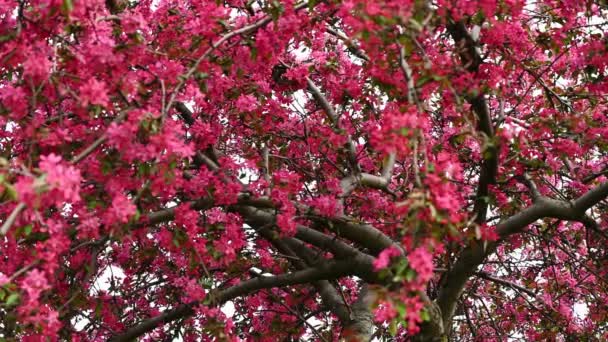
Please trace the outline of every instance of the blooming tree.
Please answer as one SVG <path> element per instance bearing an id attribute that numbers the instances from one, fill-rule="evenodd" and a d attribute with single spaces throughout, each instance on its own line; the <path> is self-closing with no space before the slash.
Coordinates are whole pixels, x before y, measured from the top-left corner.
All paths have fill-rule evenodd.
<path id="1" fill-rule="evenodd" d="M 296 340 L 341 341 L 397 340 L 442 341 L 451 340 L 598 340 L 608 338 L 608 151 L 608 6 L 606 1 L 524 0 L 280 0 L 139 0 L 0 0 L 0 338 L 24 340 L 230 340 L 263 341 Z"/>

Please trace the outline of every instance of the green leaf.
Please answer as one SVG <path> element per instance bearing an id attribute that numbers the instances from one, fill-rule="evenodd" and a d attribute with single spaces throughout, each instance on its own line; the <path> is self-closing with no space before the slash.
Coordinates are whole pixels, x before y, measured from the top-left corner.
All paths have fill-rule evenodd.
<path id="1" fill-rule="evenodd" d="M 406 259 L 403 259 L 397 264 L 396 269 L 396 273 L 400 275 L 407 269 L 408 265 L 408 263 Z"/>
<path id="2" fill-rule="evenodd" d="M 410 18 L 410 23 L 411 27 L 419 32 L 421 32 L 425 29 L 424 28 L 418 21 L 413 18 Z"/>
<path id="3" fill-rule="evenodd" d="M 426 310 L 422 310 L 421 313 L 421 319 L 424 321 L 428 321 L 430 320 L 430 316 L 428 312 Z"/>
<path id="4" fill-rule="evenodd" d="M 63 0 L 62 3 L 61 9 L 62 13 L 66 15 L 70 13 L 73 9 L 73 4 L 72 0 Z"/>
<path id="5" fill-rule="evenodd" d="M 9 199 L 13 200 L 16 200 L 18 196 L 17 195 L 16 189 L 10 184 L 6 184 L 5 182 L 4 186 L 5 190 L 4 189 L 4 193 Z"/>
<path id="6" fill-rule="evenodd" d="M 409 282 L 413 280 L 416 274 L 416 272 L 412 269 L 408 269 L 405 274 L 405 280 Z"/>
<path id="7" fill-rule="evenodd" d="M 321 1 L 318 0 L 310 0 L 306 3 L 308 4 L 308 9 L 311 10 Z"/>
<path id="8" fill-rule="evenodd" d="M 396 336 L 398 329 L 398 323 L 394 320 L 390 322 L 389 327 L 389 332 L 393 337 Z"/>
<path id="9" fill-rule="evenodd" d="M 395 306 L 395 308 L 399 315 L 399 317 L 403 318 L 406 316 L 406 312 L 407 313 L 405 304 L 402 302 L 397 302 Z"/>
<path id="10" fill-rule="evenodd" d="M 207 289 L 211 289 L 213 286 L 213 280 L 208 278 L 201 278 L 199 282 L 202 287 Z"/>
<path id="11" fill-rule="evenodd" d="M 137 32 L 133 34 L 132 33 L 131 37 L 133 41 L 137 44 L 143 44 L 145 41 L 145 39 L 143 35 L 138 32 Z"/>
<path id="12" fill-rule="evenodd" d="M 10 294 L 6 300 L 6 305 L 8 306 L 12 306 L 16 305 L 19 301 L 20 300 L 20 296 L 19 293 L 12 293 L 11 296 Z"/>
<path id="13" fill-rule="evenodd" d="M 0 43 L 2 43 L 11 40 L 15 37 L 15 34 L 13 33 L 8 33 L 10 34 L 2 35 L 0 37 Z"/>
<path id="14" fill-rule="evenodd" d="M 138 210 L 137 209 L 132 219 L 133 222 L 138 222 L 141 217 L 141 212 Z"/>
<path id="15" fill-rule="evenodd" d="M 191 42 L 190 49 L 192 51 L 198 49 L 203 41 L 204 41 L 203 37 L 199 35 L 196 35 L 191 38 Z"/>
<path id="16" fill-rule="evenodd" d="M 433 80 L 433 77 L 430 75 L 423 75 L 422 77 L 418 78 L 418 80 L 416 82 L 416 87 L 420 87 L 432 80 Z"/>

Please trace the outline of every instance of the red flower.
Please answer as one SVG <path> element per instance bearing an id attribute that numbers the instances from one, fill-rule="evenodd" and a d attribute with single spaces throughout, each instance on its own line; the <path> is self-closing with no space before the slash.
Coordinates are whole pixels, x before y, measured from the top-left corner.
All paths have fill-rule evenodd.
<path id="1" fill-rule="evenodd" d="M 378 256 L 374 261 L 373 265 L 375 270 L 378 271 L 380 270 L 388 267 L 390 263 L 392 257 L 396 257 L 401 255 L 401 253 L 397 247 L 393 246 L 390 247 L 385 249 L 378 255 Z"/>
<path id="2" fill-rule="evenodd" d="M 80 183 L 82 179 L 80 171 L 72 166 L 65 166 L 61 157 L 51 153 L 51 154 L 42 157 L 39 165 L 40 169 L 46 173 L 46 182 L 58 192 L 62 194 L 61 200 L 69 202 L 76 202 L 80 200 L 79 192 L 80 190 Z"/>
<path id="3" fill-rule="evenodd" d="M 95 105 L 99 105 L 103 107 L 108 107 L 109 103 L 108 93 L 106 87 L 105 82 L 101 81 L 100 82 L 93 78 L 79 87 L 81 104 L 86 107 L 90 104 Z"/>
<path id="4" fill-rule="evenodd" d="M 136 208 L 126 196 L 122 195 L 118 195 L 113 198 L 112 202 L 111 209 L 112 218 L 117 221 L 124 223 L 128 222 L 129 218 L 136 213 Z"/>
<path id="5" fill-rule="evenodd" d="M 22 289 L 28 294 L 28 301 L 33 302 L 37 301 L 41 293 L 45 290 L 49 289 L 50 287 L 49 283 L 44 273 L 36 269 L 28 272 L 21 284 Z"/>
<path id="6" fill-rule="evenodd" d="M 411 252 L 408 256 L 409 266 L 416 271 L 418 275 L 417 281 L 421 283 L 425 283 L 432 278 L 434 266 L 432 261 L 433 257 L 432 254 L 428 251 L 426 247 L 418 247 Z"/>

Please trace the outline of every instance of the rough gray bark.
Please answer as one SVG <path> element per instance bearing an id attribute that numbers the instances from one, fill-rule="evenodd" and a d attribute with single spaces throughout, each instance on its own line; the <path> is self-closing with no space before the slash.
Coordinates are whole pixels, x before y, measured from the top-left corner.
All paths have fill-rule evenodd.
<path id="1" fill-rule="evenodd" d="M 367 342 L 371 340 L 374 332 L 374 328 L 373 315 L 371 311 L 371 307 L 373 304 L 375 297 L 372 291 L 369 290 L 369 284 L 364 283 L 361 287 L 357 301 L 352 306 L 351 311 L 352 309 L 351 320 L 345 326 L 344 331 L 345 341 L 350 342 Z"/>

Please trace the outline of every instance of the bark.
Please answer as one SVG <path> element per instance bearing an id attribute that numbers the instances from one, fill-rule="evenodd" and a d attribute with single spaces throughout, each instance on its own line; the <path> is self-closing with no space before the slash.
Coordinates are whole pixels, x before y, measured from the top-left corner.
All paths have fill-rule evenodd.
<path id="1" fill-rule="evenodd" d="M 375 299 L 373 291 L 370 291 L 368 284 L 364 283 L 361 288 L 357 301 L 352 306 L 351 322 L 345 325 L 343 336 L 344 336 L 343 341 L 348 342 L 367 342 L 371 340 L 374 332 L 374 328 L 373 315 L 371 311 L 371 307 Z"/>
<path id="2" fill-rule="evenodd" d="M 436 303 L 432 303 L 427 305 L 426 309 L 430 317 L 431 318 L 420 326 L 420 333 L 413 337 L 412 338 L 412 342 L 436 342 L 447 341 L 447 335 L 444 326 L 442 318 L 441 310 Z"/>

